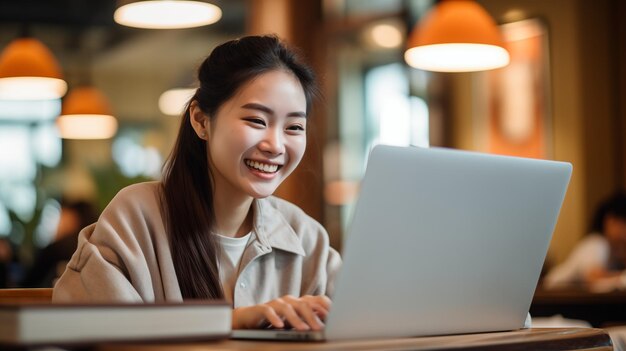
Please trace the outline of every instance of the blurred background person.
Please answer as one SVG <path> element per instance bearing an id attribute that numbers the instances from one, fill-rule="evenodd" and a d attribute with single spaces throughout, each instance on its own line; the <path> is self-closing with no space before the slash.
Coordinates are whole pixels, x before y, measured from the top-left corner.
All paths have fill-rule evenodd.
<path id="1" fill-rule="evenodd" d="M 572 285 L 586 287 L 595 291 L 609 291 L 615 289 L 626 289 L 626 193 L 620 190 L 602 202 L 597 208 L 593 220 L 590 231 L 576 247 L 565 261 L 552 269 L 545 278 L 543 286 L 547 289 Z"/>
<path id="2" fill-rule="evenodd" d="M 94 206 L 90 202 L 82 201 L 62 201 L 59 219 L 55 236 L 52 242 L 38 252 L 32 265 L 26 274 L 20 285 L 27 288 L 40 287 L 52 287 L 55 280 L 63 271 L 67 263 L 76 249 L 78 234 L 83 228 L 97 221 L 98 213 Z"/>

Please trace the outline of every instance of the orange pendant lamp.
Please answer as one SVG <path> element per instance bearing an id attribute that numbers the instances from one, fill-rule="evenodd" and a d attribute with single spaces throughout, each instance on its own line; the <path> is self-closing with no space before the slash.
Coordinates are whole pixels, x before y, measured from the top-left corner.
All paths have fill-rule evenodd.
<path id="1" fill-rule="evenodd" d="M 60 66 L 51 51 L 40 41 L 31 37 L 22 37 L 14 40 L 5 48 L 0 56 L 0 99 L 7 100 L 41 100 L 61 98 L 67 92 L 67 84 L 63 79 Z"/>
<path id="2" fill-rule="evenodd" d="M 62 107 L 62 114 L 57 120 L 57 126 L 59 129 L 61 137 L 65 139 L 108 139 L 114 136 L 117 130 L 118 124 L 116 118 L 112 115 L 110 106 L 108 101 L 104 94 L 94 87 L 90 86 L 83 86 L 72 89 L 64 101 Z"/>
<path id="3" fill-rule="evenodd" d="M 411 66 L 423 70 L 443 72 L 464 72 L 488 70 L 506 66 L 510 60 L 509 53 L 504 47 L 502 36 L 493 18 L 478 4 L 473 0 L 441 0 L 416 26 L 409 37 L 405 60 Z"/>

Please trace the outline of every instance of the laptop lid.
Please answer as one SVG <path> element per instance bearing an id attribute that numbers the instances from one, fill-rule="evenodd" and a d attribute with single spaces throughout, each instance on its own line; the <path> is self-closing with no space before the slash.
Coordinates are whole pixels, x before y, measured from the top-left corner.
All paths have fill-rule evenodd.
<path id="1" fill-rule="evenodd" d="M 446 149 L 384 146 L 379 144 L 372 150 L 351 225 L 347 234 L 343 255 L 344 263 L 337 279 L 333 303 L 326 325 L 325 335 L 328 340 L 355 338 L 400 337 L 510 330 L 522 327 L 529 308 L 572 171 L 570 163 L 499 156 Z"/>

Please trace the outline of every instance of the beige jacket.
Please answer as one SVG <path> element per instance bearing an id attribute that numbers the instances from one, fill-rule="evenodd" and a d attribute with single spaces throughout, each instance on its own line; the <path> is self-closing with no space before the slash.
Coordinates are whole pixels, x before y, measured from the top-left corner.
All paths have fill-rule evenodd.
<path id="1" fill-rule="evenodd" d="M 83 229 L 79 236 L 77 249 L 54 288 L 53 302 L 121 301 L 139 301 L 148 302 L 181 301 L 182 297 L 171 256 L 168 238 L 159 206 L 160 182 L 150 182 L 132 185 L 120 191 L 103 212 L 98 222 Z M 293 204 L 274 197 L 254 201 L 253 236 L 242 257 L 241 268 L 234 290 L 234 307 L 246 306 L 265 302 L 287 294 L 298 296 L 305 295 L 332 294 L 334 278 L 341 264 L 340 256 L 329 244 L 328 235 L 322 226 Z"/>

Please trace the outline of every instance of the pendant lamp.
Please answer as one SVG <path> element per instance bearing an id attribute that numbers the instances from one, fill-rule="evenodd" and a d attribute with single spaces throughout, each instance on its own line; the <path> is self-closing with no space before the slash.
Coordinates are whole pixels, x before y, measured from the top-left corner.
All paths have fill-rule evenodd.
<path id="1" fill-rule="evenodd" d="M 197 90 L 194 88 L 174 88 L 166 91 L 160 95 L 158 103 L 159 108 L 162 113 L 166 115 L 175 116 L 180 116 L 184 112 L 185 106 L 193 96 Z"/>
<path id="2" fill-rule="evenodd" d="M 0 55 L 0 100 L 41 100 L 61 98 L 67 92 L 67 84 L 62 78 L 61 68 L 51 51 L 40 41 L 31 37 L 22 37 L 14 40 L 6 47 Z"/>
<path id="3" fill-rule="evenodd" d="M 131 2 L 121 6 L 114 12 L 114 21 L 122 25 L 139 28 L 158 29 L 171 29 L 197 27 L 211 24 L 216 22 L 222 17 L 222 10 L 216 5 L 201 1 L 177 0 L 151 0 L 147 1 L 141 1 Z"/>
<path id="4" fill-rule="evenodd" d="M 408 49 L 405 53 L 405 60 L 411 66 L 423 70 L 445 72 L 464 72 L 488 70 L 506 66 L 510 60 L 508 52 L 504 47 L 504 43 L 500 32 L 495 22 L 483 8 L 473 0 L 441 0 L 416 26 L 409 37 Z"/>
<path id="5" fill-rule="evenodd" d="M 62 107 L 62 114 L 57 120 L 57 125 L 59 129 L 61 137 L 65 139 L 108 139 L 114 136 L 117 130 L 118 124 L 116 118 L 112 116 L 110 106 L 106 97 L 97 88 L 90 86 L 84 86 L 72 89 L 64 100 Z"/>

